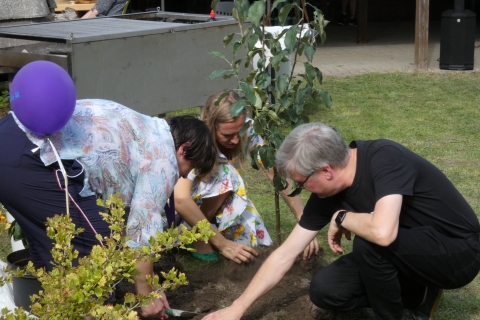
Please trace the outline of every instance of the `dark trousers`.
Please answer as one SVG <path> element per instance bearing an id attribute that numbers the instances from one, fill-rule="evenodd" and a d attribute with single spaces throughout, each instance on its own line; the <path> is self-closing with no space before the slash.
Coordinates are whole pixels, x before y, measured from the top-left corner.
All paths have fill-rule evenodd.
<path id="1" fill-rule="evenodd" d="M 28 242 L 32 261 L 36 267 L 45 267 L 50 271 L 52 258 L 50 252 L 53 240 L 47 237 L 45 223 L 48 217 L 52 217 L 56 214 L 66 214 L 65 199 L 65 192 L 60 189 L 57 180 L 57 175 L 63 188 L 64 186 L 63 176 L 59 170 L 57 173 L 58 165 L 45 166 L 39 156 L 39 151 L 31 152 L 36 146 L 28 140 L 25 134 L 16 124 L 12 116 L 8 115 L 0 120 L 0 201 L 18 222 Z M 96 205 L 96 196 L 84 197 L 78 195 L 84 186 L 85 173 L 81 164 L 74 160 L 63 161 L 68 177 L 68 184 L 69 192 L 73 199 L 86 215 L 96 232 L 105 236 L 111 234 L 107 224 L 98 213 L 104 209 Z M 81 257 L 89 254 L 93 245 L 99 244 L 93 232 L 82 215 L 72 202 L 70 202 L 70 216 L 77 227 L 85 230 L 73 239 L 72 244 Z"/>
<path id="2" fill-rule="evenodd" d="M 399 229 L 398 235 L 395 241 L 388 247 L 382 247 L 367 241 L 357 236 L 353 239 L 353 252 L 341 257 L 315 275 L 310 285 L 310 297 L 313 303 L 324 309 L 348 310 L 357 308 L 370 307 L 374 310 L 377 319 L 402 319 L 404 308 L 416 307 L 422 301 L 425 287 L 430 286 L 446 289 L 452 289 L 464 286 L 473 280 L 480 270 L 480 244 L 477 239 L 466 240 L 450 238 L 438 232 L 433 227 L 419 227 L 410 229 Z"/>

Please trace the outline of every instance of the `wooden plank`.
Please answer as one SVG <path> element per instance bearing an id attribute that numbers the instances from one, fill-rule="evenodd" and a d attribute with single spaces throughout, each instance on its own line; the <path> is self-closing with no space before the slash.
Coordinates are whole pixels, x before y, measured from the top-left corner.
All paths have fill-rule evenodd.
<path id="1" fill-rule="evenodd" d="M 428 71 L 428 36 L 429 14 L 429 0 L 416 0 L 416 8 L 415 31 L 415 52 L 414 65 L 415 71 Z"/>
<path id="2" fill-rule="evenodd" d="M 57 7 L 55 8 L 55 12 L 61 12 L 65 10 L 65 8 L 69 7 L 73 9 L 78 12 L 79 11 L 89 11 L 95 4 L 96 3 L 84 4 L 71 4 L 71 1 L 67 0 L 56 0 Z"/>
<path id="3" fill-rule="evenodd" d="M 367 27 L 368 21 L 368 0 L 358 0 L 357 3 L 357 18 L 358 16 L 357 23 L 357 43 L 362 44 L 366 44 L 368 41 L 368 31 Z"/>

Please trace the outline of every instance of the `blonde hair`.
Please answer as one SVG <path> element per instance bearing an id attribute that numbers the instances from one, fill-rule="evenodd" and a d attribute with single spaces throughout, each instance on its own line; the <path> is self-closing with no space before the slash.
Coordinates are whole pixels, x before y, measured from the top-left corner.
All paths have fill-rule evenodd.
<path id="1" fill-rule="evenodd" d="M 230 113 L 230 108 L 232 104 L 241 99 L 239 95 L 236 92 L 229 90 L 215 93 L 210 96 L 202 109 L 201 120 L 205 122 L 210 129 L 214 138 L 214 142 L 218 150 L 219 147 L 215 138 L 217 133 L 217 126 L 222 123 L 235 122 Z M 225 155 L 229 160 L 236 158 L 241 166 L 245 160 L 245 147 L 247 139 L 247 135 L 245 133 L 240 139 L 239 143 L 235 147 L 228 151 Z M 246 118 L 248 112 L 244 109 L 241 114 Z M 227 94 L 218 103 L 218 107 L 216 104 L 220 97 L 225 94 Z"/>

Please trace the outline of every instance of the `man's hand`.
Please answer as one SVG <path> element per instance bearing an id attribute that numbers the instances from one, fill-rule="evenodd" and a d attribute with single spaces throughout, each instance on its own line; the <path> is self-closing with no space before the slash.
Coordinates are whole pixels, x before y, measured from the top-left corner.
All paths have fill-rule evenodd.
<path id="1" fill-rule="evenodd" d="M 318 255 L 319 253 L 319 246 L 318 242 L 316 238 L 314 238 L 305 249 L 303 253 L 303 260 L 306 260 L 310 258 L 314 255 Z"/>
<path id="2" fill-rule="evenodd" d="M 143 317 L 150 318 L 156 318 L 165 319 L 169 317 L 165 313 L 165 308 L 171 309 L 170 308 L 170 307 L 167 299 L 165 294 L 161 291 L 161 298 L 159 299 L 150 299 L 149 303 L 147 306 L 141 307 L 140 312 L 140 313 Z"/>
<path id="3" fill-rule="evenodd" d="M 337 217 L 339 210 L 333 216 L 330 222 L 328 233 L 328 243 L 331 249 L 334 253 L 338 253 L 343 254 L 344 251 L 341 245 L 341 238 L 344 233 L 347 240 L 351 240 L 351 232 L 345 229 L 343 229 L 339 228 L 336 224 L 335 219 Z"/>
<path id="4" fill-rule="evenodd" d="M 229 240 L 225 239 L 225 241 L 221 248 L 218 248 L 221 254 L 228 259 L 233 261 L 239 264 L 243 263 L 247 263 L 253 261 L 258 254 L 254 249 L 248 246 Z"/>
<path id="5" fill-rule="evenodd" d="M 203 320 L 240 320 L 243 313 L 236 311 L 234 307 L 232 306 L 219 310 L 206 316 L 201 319 Z"/>

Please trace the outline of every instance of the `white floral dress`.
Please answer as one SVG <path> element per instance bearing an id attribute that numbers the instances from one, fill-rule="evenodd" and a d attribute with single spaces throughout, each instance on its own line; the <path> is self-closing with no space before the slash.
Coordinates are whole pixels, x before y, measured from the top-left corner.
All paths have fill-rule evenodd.
<path id="1" fill-rule="evenodd" d="M 202 199 L 217 196 L 231 191 L 231 194 L 219 209 L 216 214 L 216 223 L 220 232 L 228 239 L 250 246 L 267 246 L 272 244 L 271 238 L 260 215 L 252 202 L 248 199 L 244 182 L 238 171 L 227 159 L 224 155 L 219 152 L 219 164 L 215 173 L 208 177 L 208 180 L 204 181 L 195 175 L 194 169 L 188 176 L 188 179 L 192 180 L 193 184 L 191 194 L 192 198 L 199 207 L 202 203 Z M 263 140 L 255 134 L 250 144 L 250 149 L 258 145 L 263 144 Z M 253 135 L 250 129 L 248 134 Z"/>

